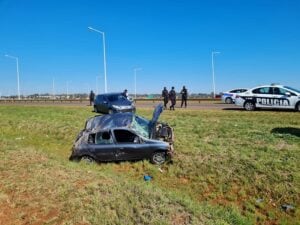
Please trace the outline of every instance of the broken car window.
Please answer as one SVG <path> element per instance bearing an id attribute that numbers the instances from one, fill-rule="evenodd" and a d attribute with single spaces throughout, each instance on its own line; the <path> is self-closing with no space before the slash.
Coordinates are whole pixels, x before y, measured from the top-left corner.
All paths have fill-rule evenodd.
<path id="1" fill-rule="evenodd" d="M 114 134 L 117 142 L 120 143 L 137 143 L 138 138 L 139 140 L 138 136 L 131 132 L 127 130 L 114 130 Z"/>
<path id="2" fill-rule="evenodd" d="M 150 134 L 149 136 L 149 121 L 141 117 L 137 116 L 135 116 L 133 121 L 132 123 L 132 127 L 135 131 L 138 134 L 143 137 L 148 138 L 149 138 Z"/>
<path id="3" fill-rule="evenodd" d="M 110 132 L 106 131 L 104 132 L 100 132 L 96 133 L 95 144 L 112 144 L 113 142 Z"/>

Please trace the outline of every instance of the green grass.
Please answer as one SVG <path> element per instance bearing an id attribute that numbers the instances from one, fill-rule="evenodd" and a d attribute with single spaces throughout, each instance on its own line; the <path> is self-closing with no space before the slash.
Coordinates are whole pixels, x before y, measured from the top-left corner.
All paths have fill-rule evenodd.
<path id="1" fill-rule="evenodd" d="M 205 110 L 197 111 L 190 110 L 164 111 L 161 120 L 169 123 L 175 130 L 175 147 L 176 153 L 172 164 L 166 164 L 160 167 L 163 172 L 159 171 L 157 166 L 151 164 L 147 161 L 114 163 L 105 163 L 97 165 L 89 165 L 73 163 L 68 161 L 72 144 L 79 130 L 83 128 L 86 118 L 94 115 L 90 108 L 57 106 L 49 107 L 0 106 L 0 224 L 31 224 L 299 224 L 300 218 L 299 208 L 300 202 L 300 113 L 261 111 L 254 112 Z M 150 118 L 152 113 L 151 109 L 139 109 L 138 114 Z M 296 208 L 287 212 L 281 209 L 281 204 L 291 204 Z M 150 182 L 143 182 L 144 173 L 154 177 Z"/>

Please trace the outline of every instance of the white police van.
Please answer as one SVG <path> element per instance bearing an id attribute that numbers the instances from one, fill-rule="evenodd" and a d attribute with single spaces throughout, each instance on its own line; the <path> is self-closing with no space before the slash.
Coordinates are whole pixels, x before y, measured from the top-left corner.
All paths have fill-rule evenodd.
<path id="1" fill-rule="evenodd" d="M 236 96 L 235 103 L 236 105 L 244 107 L 246 110 L 251 111 L 257 108 L 266 108 L 289 109 L 294 109 L 300 112 L 300 90 L 293 88 L 281 85 L 265 85 L 250 89 L 243 93 L 241 93 Z"/>

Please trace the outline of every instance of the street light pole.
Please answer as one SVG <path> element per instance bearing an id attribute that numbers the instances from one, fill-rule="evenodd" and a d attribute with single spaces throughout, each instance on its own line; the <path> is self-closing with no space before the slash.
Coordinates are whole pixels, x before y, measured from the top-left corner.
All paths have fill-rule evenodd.
<path id="1" fill-rule="evenodd" d="M 19 101 L 20 99 L 20 91 L 19 76 L 19 68 L 18 57 L 13 56 L 9 55 L 6 54 L 5 56 L 9 58 L 15 59 L 16 61 L 17 76 L 17 84 L 18 96 Z"/>
<path id="2" fill-rule="evenodd" d="M 105 42 L 105 33 L 99 30 L 95 29 L 91 27 L 89 27 L 87 28 L 95 32 L 99 33 L 103 35 L 103 52 L 104 68 L 104 75 L 105 89 L 105 93 L 107 93 L 107 83 L 106 68 L 106 50 L 105 45 L 106 47 Z"/>
<path id="3" fill-rule="evenodd" d="M 134 68 L 134 78 L 135 92 L 135 100 L 136 98 L 136 73 L 138 70 L 142 70 L 142 68 Z"/>
<path id="4" fill-rule="evenodd" d="M 215 81 L 214 68 L 214 55 L 216 54 L 220 54 L 220 52 L 214 52 L 213 50 L 212 55 L 212 71 L 213 85 L 213 96 L 215 99 L 216 95 Z"/>

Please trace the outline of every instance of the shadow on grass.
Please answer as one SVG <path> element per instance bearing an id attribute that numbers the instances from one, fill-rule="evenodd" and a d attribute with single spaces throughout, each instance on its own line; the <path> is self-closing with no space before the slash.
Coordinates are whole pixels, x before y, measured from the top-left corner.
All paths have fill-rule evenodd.
<path id="1" fill-rule="evenodd" d="M 269 111 L 278 112 L 296 112 L 295 110 L 291 109 L 279 109 L 269 108 L 271 109 L 265 108 L 257 108 L 253 111 L 271 112 Z M 243 108 L 235 108 L 231 107 L 233 108 L 224 108 L 221 110 L 234 111 L 247 111 Z"/>
<path id="2" fill-rule="evenodd" d="M 221 110 L 232 111 L 245 111 L 245 109 L 243 108 L 224 108 Z"/>
<path id="3" fill-rule="evenodd" d="M 298 137 L 300 137 L 300 128 L 288 127 L 283 127 L 281 128 L 275 128 L 271 130 L 271 133 L 278 134 L 285 134 L 292 135 Z"/>

